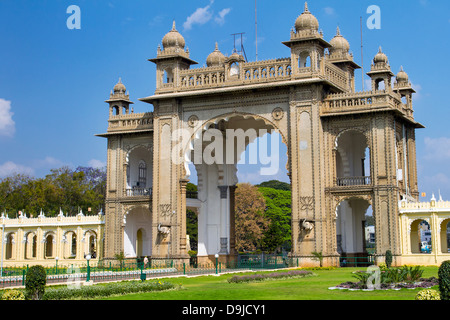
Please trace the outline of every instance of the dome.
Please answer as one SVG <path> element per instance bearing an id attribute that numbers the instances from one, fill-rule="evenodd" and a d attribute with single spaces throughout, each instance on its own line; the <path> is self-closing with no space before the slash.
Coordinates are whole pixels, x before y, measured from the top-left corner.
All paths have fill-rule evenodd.
<path id="1" fill-rule="evenodd" d="M 122 78 L 119 78 L 119 82 L 114 86 L 114 90 L 113 88 L 115 94 L 120 93 L 121 93 L 125 94 L 126 90 L 126 88 L 124 84 L 122 84 L 121 79 Z"/>
<path id="2" fill-rule="evenodd" d="M 215 49 L 207 58 L 206 63 L 208 67 L 216 66 L 220 66 L 224 64 L 225 60 L 225 56 L 219 51 L 217 42 L 216 41 Z"/>
<path id="3" fill-rule="evenodd" d="M 338 26 L 336 35 L 330 42 L 330 43 L 332 46 L 332 48 L 330 48 L 330 52 L 340 51 L 346 53 L 348 53 L 350 49 L 350 46 L 348 41 L 340 34 L 340 30 Z"/>
<path id="4" fill-rule="evenodd" d="M 380 46 L 379 51 L 374 58 L 374 63 L 388 63 L 388 59 L 386 55 L 382 52 L 382 51 Z"/>
<path id="5" fill-rule="evenodd" d="M 295 28 L 297 32 L 307 30 L 313 30 L 317 31 L 319 28 L 319 23 L 315 16 L 310 13 L 307 6 L 307 4 L 305 1 L 305 9 L 303 13 L 297 18 L 295 24 Z"/>
<path id="6" fill-rule="evenodd" d="M 396 76 L 397 82 L 409 82 L 409 78 L 407 74 L 403 69 L 403 67 L 402 66 L 399 72 Z"/>
<path id="7" fill-rule="evenodd" d="M 175 47 L 179 47 L 183 49 L 184 49 L 185 45 L 185 41 L 182 35 L 176 30 L 175 22 L 174 20 L 172 30 L 164 36 L 162 42 L 164 50 L 165 49 Z"/>

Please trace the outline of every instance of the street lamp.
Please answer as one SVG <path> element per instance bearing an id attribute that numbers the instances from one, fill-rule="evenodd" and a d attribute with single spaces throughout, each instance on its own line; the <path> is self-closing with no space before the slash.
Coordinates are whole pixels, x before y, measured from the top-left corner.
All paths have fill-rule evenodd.
<path id="1" fill-rule="evenodd" d="M 58 263 L 59 257 L 57 257 L 59 256 L 55 257 L 56 265 L 56 276 L 58 273 Z"/>
<path id="2" fill-rule="evenodd" d="M 86 282 L 89 282 L 90 280 L 90 270 L 89 261 L 91 258 L 91 257 L 90 253 L 86 255 L 87 265 L 87 275 Z"/>
<path id="3" fill-rule="evenodd" d="M 3 275 L 3 263 L 4 247 L 4 233 L 5 225 L 3 222 L 2 227 L 2 233 L 1 250 L 1 262 L 0 277 L 4 276 Z M 3 218 L 3 215 L 2 216 Z"/>
<path id="4" fill-rule="evenodd" d="M 218 274 L 218 262 L 219 254 L 216 253 L 215 255 L 216 263 L 215 262 L 216 266 L 215 265 L 216 268 L 216 274 Z"/>

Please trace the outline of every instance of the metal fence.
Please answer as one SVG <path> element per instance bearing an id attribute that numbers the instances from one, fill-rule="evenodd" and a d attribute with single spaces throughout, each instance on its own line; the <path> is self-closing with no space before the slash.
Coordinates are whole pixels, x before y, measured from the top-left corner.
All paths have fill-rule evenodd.
<path id="1" fill-rule="evenodd" d="M 340 257 L 339 261 L 339 265 L 342 267 L 366 267 L 374 264 L 374 256 L 368 255 L 370 256 L 360 257 Z"/>
<path id="2" fill-rule="evenodd" d="M 261 254 L 251 255 L 239 255 L 235 260 L 224 263 L 219 262 L 201 263 L 180 263 L 172 259 L 150 259 L 146 265 L 141 259 L 109 260 L 92 261 L 88 264 L 79 265 L 75 264 L 60 266 L 49 267 L 45 268 L 47 276 L 47 284 L 72 284 L 89 281 L 96 283 L 102 282 L 138 279 L 145 280 L 149 278 L 188 275 L 195 275 L 218 274 L 228 271 L 243 269 L 253 270 L 254 269 L 274 269 L 298 266 L 298 262 L 283 255 Z M 0 288 L 16 287 L 25 285 L 28 266 L 23 267 L 9 268 L 3 268 L 3 274 L 0 278 Z"/>

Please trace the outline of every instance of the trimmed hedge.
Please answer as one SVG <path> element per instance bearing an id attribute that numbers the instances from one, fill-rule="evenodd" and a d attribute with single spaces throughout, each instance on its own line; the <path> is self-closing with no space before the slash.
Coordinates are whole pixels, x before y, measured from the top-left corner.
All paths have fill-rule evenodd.
<path id="1" fill-rule="evenodd" d="M 439 287 L 440 295 L 442 300 L 450 300 L 450 260 L 447 260 L 443 262 L 439 268 L 438 273 L 439 283 Z"/>
<path id="2" fill-rule="evenodd" d="M 26 274 L 26 280 L 25 284 L 26 294 L 27 299 L 32 300 L 41 300 L 43 295 L 44 295 L 46 283 L 47 275 L 44 267 L 40 265 L 36 265 L 29 268 Z"/>
<path id="3" fill-rule="evenodd" d="M 9 289 L 4 292 L 1 298 L 1 300 L 25 300 L 25 296 L 23 292 L 19 290 Z"/>
<path id="4" fill-rule="evenodd" d="M 440 300 L 440 295 L 438 291 L 433 289 L 425 289 L 418 292 L 415 298 L 415 300 Z"/>
<path id="5" fill-rule="evenodd" d="M 292 270 L 294 271 L 283 272 L 264 274 L 257 274 L 237 276 L 234 276 L 228 279 L 229 284 L 230 283 L 238 283 L 255 281 L 259 281 L 271 279 L 278 279 L 298 277 L 303 277 L 308 276 L 314 274 L 310 271 L 304 270 Z"/>
<path id="6" fill-rule="evenodd" d="M 176 286 L 173 283 L 156 281 L 158 282 L 127 281 L 123 281 L 125 282 L 102 284 L 87 286 L 83 286 L 78 289 L 71 289 L 67 287 L 59 288 L 48 288 L 41 300 L 71 300 L 92 299 L 106 297 L 114 295 L 122 295 L 141 292 L 159 291 L 172 289 Z"/>

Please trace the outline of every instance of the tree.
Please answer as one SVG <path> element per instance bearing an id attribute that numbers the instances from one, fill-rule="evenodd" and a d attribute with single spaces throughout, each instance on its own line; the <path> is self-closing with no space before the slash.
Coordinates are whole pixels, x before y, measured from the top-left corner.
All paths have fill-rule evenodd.
<path id="1" fill-rule="evenodd" d="M 37 216 L 42 209 L 47 216 L 54 216 L 59 212 L 60 208 L 70 215 L 76 215 L 81 207 L 85 212 L 90 208 L 97 210 L 104 209 L 104 205 L 106 189 L 106 172 L 102 169 L 78 167 L 75 171 L 67 167 L 63 167 L 58 169 L 52 169 L 50 173 L 44 178 L 33 178 L 26 175 L 16 174 L 0 180 L 0 212 L 5 212 L 12 218 L 16 217 L 18 211 L 24 211 L 28 217 L 32 216 Z"/>
<path id="2" fill-rule="evenodd" d="M 26 294 L 27 298 L 31 300 L 40 300 L 45 292 L 46 280 L 47 275 L 45 270 L 43 266 L 39 265 L 36 265 L 29 268 L 26 274 L 26 280 L 25 284 Z"/>
<path id="3" fill-rule="evenodd" d="M 259 190 L 265 198 L 266 207 L 265 210 L 265 217 L 270 220 L 270 223 L 267 230 L 264 234 L 263 241 L 264 250 L 272 252 L 280 250 L 283 246 L 285 250 L 290 250 L 291 244 L 291 191 L 287 191 L 283 190 L 264 187 L 260 187 Z"/>
<path id="4" fill-rule="evenodd" d="M 269 181 L 263 182 L 257 186 L 261 188 L 271 188 L 279 190 L 288 191 L 292 190 L 291 189 L 291 187 L 289 183 L 283 182 L 276 180 L 271 180 Z"/>
<path id="5" fill-rule="evenodd" d="M 259 191 L 257 187 L 247 183 L 239 184 L 238 183 L 235 195 L 235 215 L 236 249 L 239 251 L 244 251 L 251 252 L 262 248 L 262 242 L 264 235 L 268 228 L 270 221 L 264 217 L 264 212 L 266 206 L 264 196 Z"/>

